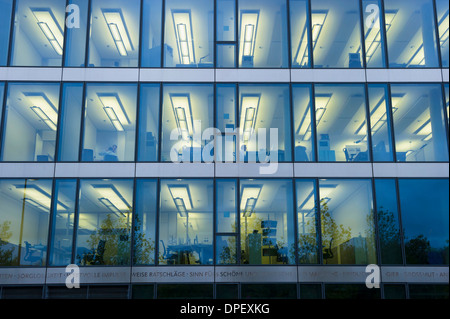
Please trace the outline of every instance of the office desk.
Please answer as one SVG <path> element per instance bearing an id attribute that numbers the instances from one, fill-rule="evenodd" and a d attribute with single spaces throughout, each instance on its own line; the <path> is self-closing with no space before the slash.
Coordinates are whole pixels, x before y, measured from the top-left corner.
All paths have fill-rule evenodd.
<path id="1" fill-rule="evenodd" d="M 167 246 L 168 257 L 169 256 L 168 260 L 172 260 L 174 264 L 194 264 L 200 262 L 200 264 L 206 263 L 213 258 L 213 246 L 210 244 L 195 244 L 191 245 L 181 244 L 179 245 L 171 245 Z M 198 253 L 199 257 L 198 260 L 193 260 L 192 256 L 189 255 L 194 252 Z"/>

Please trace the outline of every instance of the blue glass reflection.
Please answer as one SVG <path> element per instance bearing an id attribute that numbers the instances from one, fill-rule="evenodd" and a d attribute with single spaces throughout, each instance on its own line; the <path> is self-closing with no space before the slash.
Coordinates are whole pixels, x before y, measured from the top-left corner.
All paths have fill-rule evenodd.
<path id="1" fill-rule="evenodd" d="M 11 17 L 12 19 L 11 13 L 13 2 L 9 0 L 0 0 L 0 66 L 6 66 L 7 62 L 9 43 L 10 32 L 11 22 Z"/>

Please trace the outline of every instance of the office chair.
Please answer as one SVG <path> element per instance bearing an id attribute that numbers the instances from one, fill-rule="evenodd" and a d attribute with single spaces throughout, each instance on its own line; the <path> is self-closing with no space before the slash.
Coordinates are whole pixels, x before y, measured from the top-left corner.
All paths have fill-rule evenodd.
<path id="1" fill-rule="evenodd" d="M 39 261 L 41 261 L 41 257 L 39 256 L 34 256 L 33 253 L 38 251 L 34 250 L 36 249 L 33 249 L 31 244 L 27 241 L 25 241 L 25 245 L 26 251 L 25 255 L 24 260 L 33 264 Z"/>
<path id="2" fill-rule="evenodd" d="M 346 160 L 348 162 L 349 162 L 353 161 L 354 155 L 355 154 L 349 155 L 347 148 L 344 148 L 343 150 L 345 154 Z"/>

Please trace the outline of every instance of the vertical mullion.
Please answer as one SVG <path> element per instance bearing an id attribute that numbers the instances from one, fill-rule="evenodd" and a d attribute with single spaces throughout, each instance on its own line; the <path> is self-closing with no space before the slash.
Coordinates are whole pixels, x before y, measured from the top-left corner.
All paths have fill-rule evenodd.
<path id="1" fill-rule="evenodd" d="M 16 4 L 17 6 L 16 0 L 11 0 L 13 1 L 12 6 L 10 29 L 9 40 L 9 45 L 7 58 L 6 65 L 9 66 L 10 66 L 12 61 L 11 62 L 12 56 L 13 44 L 14 34 L 15 30 L 14 25 L 16 10 Z"/>
<path id="2" fill-rule="evenodd" d="M 85 117 L 86 110 L 87 90 L 87 85 L 85 82 L 83 85 L 83 91 L 81 111 L 80 131 L 79 134 L 80 135 L 79 140 L 78 162 L 82 162 L 82 153 L 84 146 L 84 135 L 85 121 L 86 115 Z"/>
<path id="3" fill-rule="evenodd" d="M 6 134 L 4 134 L 4 130 L 6 126 L 6 119 L 7 111 L 6 113 L 8 94 L 9 96 L 9 82 L 4 82 L 5 84 L 3 90 L 3 100 L 0 102 L 3 103 L 3 107 L 1 109 L 1 113 L 0 122 L 1 120 L 0 127 L 0 161 L 3 161 L 3 155 L 4 147 L 3 149 L 4 143 L 4 138 Z"/>
<path id="4" fill-rule="evenodd" d="M 372 211 L 374 212 L 373 215 L 374 229 L 376 256 L 376 264 L 380 265 L 381 263 L 381 243 L 379 234 L 378 221 L 378 209 L 376 191 L 376 185 L 375 178 L 373 177 L 371 178 L 372 196 L 372 200 L 373 206 Z"/>
<path id="5" fill-rule="evenodd" d="M 385 9 L 384 0 L 380 0 L 381 5 L 380 16 L 380 22 L 381 24 L 380 29 L 383 46 L 384 53 L 385 57 L 385 68 L 390 68 L 388 45 L 387 33 L 386 29 L 385 14 Z"/>
<path id="6" fill-rule="evenodd" d="M 386 93 L 386 87 L 387 89 L 387 95 L 386 99 L 388 107 L 386 111 L 390 119 L 389 118 L 389 123 L 391 127 L 390 133 L 391 135 L 391 141 L 392 145 L 391 148 L 393 155 L 393 159 L 394 163 L 397 163 L 397 158 L 396 145 L 395 138 L 396 140 L 394 122 L 392 107 L 393 109 L 392 100 L 392 94 L 391 85 L 392 84 L 388 83 L 385 88 L 385 95 Z"/>
<path id="7" fill-rule="evenodd" d="M 137 85 L 136 92 L 137 90 L 136 107 L 136 112 L 135 137 L 135 141 L 134 158 L 133 162 L 138 162 L 138 157 L 140 145 L 140 138 L 141 140 L 140 133 L 140 123 L 141 119 L 140 115 L 141 97 L 141 83 L 139 82 L 135 85 Z"/>
<path id="8" fill-rule="evenodd" d="M 314 68 L 314 49 L 312 46 L 313 41 L 312 36 L 312 1 L 314 0 L 307 0 L 307 7 L 308 5 L 307 12 L 308 19 L 307 24 L 308 43 L 309 61 L 309 66 L 310 68 Z"/>
<path id="9" fill-rule="evenodd" d="M 310 104 L 311 110 L 310 108 L 311 116 L 311 143 L 313 148 L 314 156 L 314 162 L 319 162 L 317 139 L 317 128 L 316 113 L 315 98 L 315 94 L 316 84 L 312 82 L 310 89 L 310 96 L 311 94 Z"/>
<path id="10" fill-rule="evenodd" d="M 76 181 L 75 203 L 74 216 L 74 221 L 72 239 L 72 250 L 71 263 L 75 265 L 76 250 L 77 240 L 77 236 L 79 220 L 79 204 L 81 193 L 81 183 L 79 178 L 77 178 Z"/>
<path id="11" fill-rule="evenodd" d="M 62 124 L 63 104 L 63 97 L 65 90 L 66 85 L 62 82 L 60 82 L 59 98 L 58 113 L 58 119 L 56 124 L 57 126 L 55 144 L 55 148 L 53 162 L 56 162 L 60 160 L 59 151 L 60 146 L 59 148 L 60 139 L 62 131 Z"/>
<path id="12" fill-rule="evenodd" d="M 293 205 L 293 215 L 294 229 L 294 259 L 295 257 L 294 265 L 298 265 L 299 264 L 299 260 L 298 249 L 299 251 L 298 242 L 298 234 L 299 236 L 298 229 L 298 221 L 297 200 L 297 186 L 296 179 L 292 177 Z"/>
<path id="13" fill-rule="evenodd" d="M 442 68 L 442 55 L 440 41 L 439 26 L 439 22 L 437 12 L 437 6 L 435 1 L 431 1 L 432 3 L 433 18 L 435 22 L 434 27 L 436 39 L 437 52 L 438 58 L 438 67 Z"/>
<path id="14" fill-rule="evenodd" d="M 322 217 L 321 208 L 319 186 L 320 186 L 318 178 L 314 180 L 315 186 L 315 191 L 314 191 L 316 199 L 315 200 L 317 209 L 316 210 L 316 232 L 317 232 L 316 236 L 318 249 L 317 250 L 318 255 L 316 259 L 319 265 L 323 265 L 323 255 L 322 234 L 322 227 L 321 223 Z"/>
<path id="15" fill-rule="evenodd" d="M 155 266 L 159 265 L 159 233 L 160 209 L 161 203 L 160 205 L 161 182 L 161 178 L 157 178 L 156 181 L 157 185 L 156 186 L 157 195 L 156 193 L 156 206 L 155 227 L 155 243 L 156 241 L 155 247 L 155 251 L 154 264 Z M 155 299 L 156 297 L 156 290 L 155 292 Z"/>
<path id="16" fill-rule="evenodd" d="M 52 182 L 51 202 L 50 206 L 49 217 L 49 223 L 48 221 L 49 227 L 47 237 L 47 248 L 45 262 L 45 267 L 49 267 L 50 256 L 52 249 L 53 222 L 54 218 L 55 218 L 54 213 L 55 207 L 58 205 L 55 205 L 55 200 L 57 203 L 57 198 L 55 195 L 55 188 L 57 179 L 53 177 L 51 180 Z"/>
<path id="17" fill-rule="evenodd" d="M 160 68 L 164 68 L 165 66 L 165 53 L 164 55 L 165 49 L 165 17 L 166 13 L 165 10 L 166 0 L 162 0 L 162 10 L 161 29 L 161 55 Z"/>
<path id="18" fill-rule="evenodd" d="M 88 6 L 88 10 L 86 30 L 86 37 L 85 56 L 85 67 L 89 67 L 89 55 L 90 49 L 89 51 L 90 43 L 90 38 L 91 22 L 92 2 L 92 0 L 89 0 Z"/>
<path id="19" fill-rule="evenodd" d="M 67 52 L 66 50 L 67 46 L 67 40 L 68 42 L 67 35 L 67 23 L 65 23 L 64 31 L 63 38 L 63 52 L 61 62 L 61 67 L 65 67 L 66 56 Z M 65 22 L 67 21 L 68 14 L 67 9 L 69 5 L 70 1 L 71 0 L 66 0 L 66 4 L 64 12 L 65 18 Z"/>
<path id="20" fill-rule="evenodd" d="M 369 96 L 369 92 L 368 88 L 369 84 L 366 82 L 364 85 L 365 94 L 365 98 L 366 110 L 365 109 L 366 115 L 366 124 L 367 138 L 368 158 L 368 162 L 373 164 L 374 160 L 373 151 L 372 130 L 371 119 L 370 101 Z"/>
<path id="21" fill-rule="evenodd" d="M 163 103 L 164 83 L 159 83 L 159 104 L 158 102 L 159 110 L 159 114 L 158 118 L 159 123 L 158 132 L 157 144 L 158 148 L 157 153 L 157 157 L 156 162 L 161 162 L 162 160 L 162 148 L 163 144 L 162 139 L 162 125 L 163 107 Z"/>
<path id="22" fill-rule="evenodd" d="M 359 0 L 359 5 L 360 29 L 361 35 L 360 40 L 361 38 L 361 44 L 362 68 L 365 69 L 367 68 L 366 54 L 365 37 L 364 19 L 363 14 L 363 0 Z"/>
<path id="23" fill-rule="evenodd" d="M 401 248 L 402 260 L 403 265 L 406 265 L 406 253 L 404 239 L 402 216 L 400 198 L 400 190 L 399 181 L 397 177 L 395 180 L 395 188 L 397 202 L 398 218 L 399 232 Z"/>

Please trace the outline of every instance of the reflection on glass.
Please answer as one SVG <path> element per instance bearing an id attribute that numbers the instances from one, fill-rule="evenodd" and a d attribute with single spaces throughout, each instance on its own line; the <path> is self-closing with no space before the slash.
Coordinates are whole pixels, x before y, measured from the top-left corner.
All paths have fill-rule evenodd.
<path id="1" fill-rule="evenodd" d="M 246 68 L 284 68 L 288 67 L 288 48 L 287 25 L 287 13 L 286 0 L 262 0 L 257 2 L 250 0 L 239 0 L 239 31 L 238 35 L 239 39 L 239 67 Z"/>
<path id="2" fill-rule="evenodd" d="M 325 284 L 325 299 L 381 299 L 380 293 L 380 289 L 367 289 L 367 286 L 363 284 Z"/>
<path id="3" fill-rule="evenodd" d="M 321 215 L 322 251 L 323 264 L 355 264 L 364 265 L 376 263 L 375 236 L 375 229 L 372 202 L 372 192 L 370 180 L 328 180 L 319 180 L 320 211 Z"/>
<path id="4" fill-rule="evenodd" d="M 291 181 L 279 180 L 241 180 L 240 185 L 240 220 L 241 242 L 241 264 L 261 265 L 276 264 L 295 264 L 295 259 L 294 234 L 292 198 L 293 194 L 293 186 Z"/>
<path id="5" fill-rule="evenodd" d="M 137 93 L 137 84 L 87 84 L 86 93 L 86 110 L 84 119 L 84 123 L 82 161 L 133 161 L 135 157 L 135 140 Z"/>
<path id="6" fill-rule="evenodd" d="M 317 219 L 317 202 L 315 181 L 311 180 L 298 180 L 296 183 L 296 189 L 298 228 L 298 249 L 299 263 L 304 264 L 313 264 L 318 263 L 318 248 Z"/>
<path id="7" fill-rule="evenodd" d="M 122 180 L 86 180 L 80 180 L 80 187 L 76 254 L 76 263 L 83 266 L 98 265 L 130 265 L 130 251 L 131 241 L 130 241 L 132 217 L 133 189 L 133 181 L 124 179 Z"/>
<path id="8" fill-rule="evenodd" d="M 192 0 L 188 2 L 181 0 L 167 0 L 165 3 L 164 64 L 165 67 L 180 67 L 209 68 L 213 67 L 214 57 L 214 1 L 206 0 Z"/>
<path id="9" fill-rule="evenodd" d="M 235 68 L 236 66 L 235 52 L 236 50 L 235 44 L 217 44 L 217 68 Z"/>
<path id="10" fill-rule="evenodd" d="M 52 180 L 14 179 L 5 179 L 0 181 L 0 218 L 0 266 L 45 266 L 45 262 L 47 253 L 47 245 L 49 224 L 49 219 L 52 194 Z M 58 203 L 63 211 L 66 206 L 62 203 Z"/>
<path id="11" fill-rule="evenodd" d="M 134 242 L 133 265 L 146 265 L 155 263 L 156 233 L 156 224 L 157 196 L 156 192 L 157 186 L 157 182 L 154 180 L 136 180 L 136 205 L 134 217 Z"/>
<path id="12" fill-rule="evenodd" d="M 209 84 L 177 85 L 166 84 L 163 88 L 162 130 L 161 161 L 184 162 L 189 162 L 212 161 L 211 153 L 205 147 L 207 144 L 207 140 L 203 140 L 204 130 L 213 127 L 214 119 L 213 101 L 214 97 L 214 86 Z"/>
<path id="13" fill-rule="evenodd" d="M 292 57 L 292 67 L 297 68 L 307 68 L 311 67 L 311 49 L 309 43 L 310 34 L 309 7 L 309 2 L 306 0 L 292 0 L 289 2 L 290 12 L 291 35 Z M 315 27 L 315 31 L 317 32 L 317 27 Z"/>
<path id="14" fill-rule="evenodd" d="M 450 123 L 450 116 L 449 99 L 449 84 L 447 83 L 444 84 L 445 96 L 445 106 L 447 114 L 447 119 L 449 125 Z"/>
<path id="15" fill-rule="evenodd" d="M 293 96 L 294 131 L 295 133 L 295 146 L 294 153 L 296 162 L 301 162 L 314 161 L 315 157 L 314 150 L 315 143 L 314 142 L 314 134 L 315 126 L 310 126 L 313 122 L 312 113 L 312 103 L 311 94 L 312 92 L 311 85 L 294 84 L 292 88 Z"/>
<path id="16" fill-rule="evenodd" d="M 385 26 L 387 39 L 389 63 L 391 68 L 439 67 L 433 7 L 433 0 L 412 0 L 407 2 L 400 0 L 385 0 Z"/>
<path id="17" fill-rule="evenodd" d="M 409 292 L 409 298 L 412 299 L 444 299 L 448 300 L 449 296 L 449 286 L 446 284 L 408 284 Z"/>
<path id="18" fill-rule="evenodd" d="M 359 84 L 337 85 L 325 85 L 319 84 L 315 86 L 315 112 L 317 131 L 317 139 L 318 157 L 319 161 L 332 162 L 338 161 L 347 162 L 366 162 L 370 160 L 369 158 L 367 136 L 367 121 L 365 92 L 364 85 Z"/>
<path id="19" fill-rule="evenodd" d="M 297 299 L 297 286 L 294 284 L 241 284 L 241 298 L 244 299 Z"/>
<path id="20" fill-rule="evenodd" d="M 355 0 L 333 1 L 335 0 L 311 0 L 311 9 L 312 45 L 314 57 L 314 68 L 363 68 L 362 62 L 361 25 L 359 1 Z"/>
<path id="21" fill-rule="evenodd" d="M 189 265 L 207 265 L 213 263 L 213 180 L 165 180 L 161 182 L 159 232 L 159 263 L 170 265 L 180 264 Z"/>
<path id="22" fill-rule="evenodd" d="M 290 100 L 289 86 L 284 84 L 264 85 L 256 85 L 242 84 L 239 88 L 239 111 L 240 161 L 251 162 L 273 162 L 278 160 L 280 162 L 291 161 L 292 155 L 291 147 Z M 275 139 L 278 135 L 278 141 Z"/>
<path id="23" fill-rule="evenodd" d="M 413 161 L 448 161 L 448 156 L 447 137 L 444 118 L 444 110 L 442 96 L 442 87 L 438 84 L 392 84 L 391 88 L 392 110 L 397 109 L 393 116 L 397 159 L 398 162 Z"/>
<path id="24" fill-rule="evenodd" d="M 366 66 L 370 68 L 382 68 L 386 67 L 385 48 L 385 36 L 382 26 L 382 7 L 381 0 L 362 0 L 363 7 L 364 33 L 365 48 Z M 390 17 L 387 13 L 386 17 L 387 21 Z M 387 24 L 387 29 L 390 27 Z"/>
<path id="25" fill-rule="evenodd" d="M 49 253 L 49 266 L 66 266 L 71 264 L 72 256 L 73 236 L 74 226 L 75 206 L 77 186 L 77 180 L 55 180 L 53 212 L 52 213 L 52 235 Z"/>
<path id="26" fill-rule="evenodd" d="M 4 127 L 2 149 L 2 161 L 54 161 L 56 138 L 56 133 L 58 122 L 59 94 L 60 88 L 59 84 L 37 83 L 30 84 L 26 83 L 12 83 L 8 85 L 7 101 L 4 119 Z"/>
<path id="27" fill-rule="evenodd" d="M 400 234 L 400 227 L 398 217 L 396 182 L 392 179 L 375 179 L 375 189 L 377 209 L 377 220 L 381 254 L 381 264 L 402 264 L 402 258 Z"/>
<path id="28" fill-rule="evenodd" d="M 79 155 L 80 133 L 83 98 L 83 83 L 64 83 L 63 86 L 61 113 L 61 123 L 58 135 L 59 133 L 58 156 L 57 155 L 58 161 L 70 161 L 74 162 L 79 160 Z"/>
<path id="29" fill-rule="evenodd" d="M 232 179 L 220 180 L 220 179 L 216 181 L 216 224 L 217 222 L 216 231 L 218 233 L 235 233 L 238 231 L 236 223 L 237 211 L 237 187 L 236 180 Z"/>
<path id="30" fill-rule="evenodd" d="M 449 219 L 449 183 L 448 179 L 399 179 L 399 187 L 400 199 L 406 258 L 406 264 L 449 264 L 449 231 L 448 227 Z"/>
<path id="31" fill-rule="evenodd" d="M 449 2 L 445 0 L 436 0 L 437 18 L 438 25 L 439 41 L 441 52 L 441 58 L 442 66 L 448 68 L 449 66 Z"/>
<path id="32" fill-rule="evenodd" d="M 7 62 L 9 43 L 11 20 L 12 17 L 11 14 L 13 2 L 9 0 L 0 0 L 0 30 L 2 30 L 0 33 L 0 47 L 2 48 L 0 51 L 0 66 L 6 66 Z"/>
<path id="33" fill-rule="evenodd" d="M 67 7 L 68 13 L 66 23 L 67 25 L 65 38 L 65 58 L 64 63 L 66 67 L 85 67 L 86 47 L 87 26 L 88 20 L 88 12 L 89 0 L 69 0 L 69 6 Z"/>
<path id="34" fill-rule="evenodd" d="M 141 38 L 142 44 L 141 67 L 161 67 L 161 39 L 162 31 L 161 33 L 162 23 L 162 0 L 144 0 L 143 3 L 142 22 L 142 26 L 141 30 L 142 34 Z"/>
<path id="35" fill-rule="evenodd" d="M 388 87 L 384 84 L 368 84 L 368 93 L 370 113 L 370 118 L 372 141 L 373 160 L 377 162 L 382 162 L 393 161 L 392 140 L 392 134 L 390 106 L 390 101 L 388 97 Z M 391 112 L 395 114 L 398 109 L 394 107 Z"/>
<path id="36" fill-rule="evenodd" d="M 66 3 L 64 1 L 52 0 L 16 0 L 14 29 L 13 34 L 11 58 L 10 64 L 14 66 L 61 66 L 62 60 L 64 42 L 65 14 Z"/>
<path id="37" fill-rule="evenodd" d="M 236 264 L 238 259 L 237 254 L 237 236 L 233 235 L 229 236 L 216 236 L 216 264 L 224 265 L 231 264 Z"/>
<path id="38" fill-rule="evenodd" d="M 89 50 L 88 67 L 138 67 L 139 50 L 140 0 L 119 0 L 107 2 L 100 0 L 93 0 L 91 4 L 91 23 L 89 39 Z"/>
<path id="39" fill-rule="evenodd" d="M 159 130 L 160 90 L 160 84 L 142 84 L 140 88 L 139 128 L 138 145 L 138 161 L 149 161 L 154 162 L 158 160 Z"/>
<path id="40" fill-rule="evenodd" d="M 0 123 L 2 122 L 2 116 L 1 114 L 3 114 L 2 109 L 3 111 L 4 94 L 4 90 L 5 84 L 2 82 L 0 82 Z"/>

